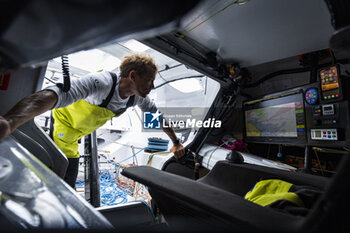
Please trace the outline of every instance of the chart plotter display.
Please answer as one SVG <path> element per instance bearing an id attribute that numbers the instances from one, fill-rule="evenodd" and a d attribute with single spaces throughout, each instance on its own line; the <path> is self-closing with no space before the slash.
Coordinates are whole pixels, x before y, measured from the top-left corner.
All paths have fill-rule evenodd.
<path id="1" fill-rule="evenodd" d="M 305 140 L 305 123 L 303 99 L 302 94 L 294 94 L 292 95 L 279 97 L 268 99 L 263 99 L 255 101 L 249 103 L 245 103 L 244 114 L 245 112 L 245 138 L 252 139 L 259 141 L 273 142 L 274 141 L 280 141 L 284 139 L 288 139 Z"/>

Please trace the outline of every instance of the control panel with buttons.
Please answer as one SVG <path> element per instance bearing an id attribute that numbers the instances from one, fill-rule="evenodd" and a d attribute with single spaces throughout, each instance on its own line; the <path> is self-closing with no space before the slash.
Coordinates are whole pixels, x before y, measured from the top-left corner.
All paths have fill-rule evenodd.
<path id="1" fill-rule="evenodd" d="M 338 140 L 338 134 L 337 129 L 311 129 L 311 139 L 316 140 Z"/>
<path id="2" fill-rule="evenodd" d="M 341 147 L 348 146 L 350 137 L 350 128 L 349 101 L 350 93 L 344 92 L 343 86 L 349 86 L 350 80 L 344 78 L 341 74 L 339 64 L 319 69 L 318 81 L 304 86 L 303 89 L 304 95 L 305 117 L 306 125 L 307 143 L 312 146 Z"/>

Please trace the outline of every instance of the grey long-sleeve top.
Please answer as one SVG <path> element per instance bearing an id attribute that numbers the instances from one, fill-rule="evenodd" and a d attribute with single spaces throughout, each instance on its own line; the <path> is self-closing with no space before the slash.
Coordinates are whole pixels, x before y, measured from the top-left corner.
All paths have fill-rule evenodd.
<path id="1" fill-rule="evenodd" d="M 54 108 L 59 108 L 67 106 L 79 100 L 83 99 L 89 103 L 95 105 L 100 105 L 110 92 L 113 83 L 113 79 L 108 71 L 101 72 L 91 73 L 81 78 L 71 80 L 71 87 L 69 91 L 65 93 L 59 88 L 56 85 L 45 88 L 53 91 L 58 95 L 58 100 Z M 120 77 L 118 77 L 116 86 L 114 94 L 111 100 L 107 106 L 107 108 L 113 112 L 125 107 L 130 97 L 125 98 L 127 99 L 122 99 L 119 94 L 119 88 Z M 138 105 L 143 111 L 156 111 L 156 106 L 154 102 L 150 100 L 148 96 L 145 98 L 139 96 L 135 96 L 134 105 Z"/>

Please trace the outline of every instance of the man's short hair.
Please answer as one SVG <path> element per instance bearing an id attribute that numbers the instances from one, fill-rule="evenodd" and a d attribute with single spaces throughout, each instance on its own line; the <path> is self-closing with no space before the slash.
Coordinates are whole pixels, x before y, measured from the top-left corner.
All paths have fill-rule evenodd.
<path id="1" fill-rule="evenodd" d="M 152 57 L 151 58 L 148 54 L 140 53 L 135 53 L 127 55 L 123 58 L 123 59 L 119 68 L 120 68 L 120 76 L 123 77 L 127 77 L 132 69 L 136 71 L 138 75 L 144 75 L 150 73 L 148 72 L 152 72 L 156 73 L 158 69 Z"/>

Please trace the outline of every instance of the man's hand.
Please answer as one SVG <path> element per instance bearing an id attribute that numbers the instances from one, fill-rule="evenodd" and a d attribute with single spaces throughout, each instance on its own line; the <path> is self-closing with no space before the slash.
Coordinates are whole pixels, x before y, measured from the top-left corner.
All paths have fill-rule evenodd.
<path id="1" fill-rule="evenodd" d="M 173 146 L 170 150 L 170 152 L 173 152 L 176 159 L 178 159 L 185 155 L 185 151 L 183 146 L 181 143 L 177 145 L 173 145 Z"/>
<path id="2" fill-rule="evenodd" d="M 9 123 L 4 117 L 0 116 L 0 140 L 4 138 L 5 138 L 11 134 L 11 127 Z"/>
<path id="3" fill-rule="evenodd" d="M 162 126 L 163 131 L 167 134 L 173 143 L 173 147 L 170 150 L 170 152 L 173 152 L 176 159 L 178 159 L 184 156 L 185 155 L 185 151 L 183 146 L 180 142 L 175 133 L 173 128 L 163 128 Z M 178 141 L 175 143 L 173 142 Z"/>

